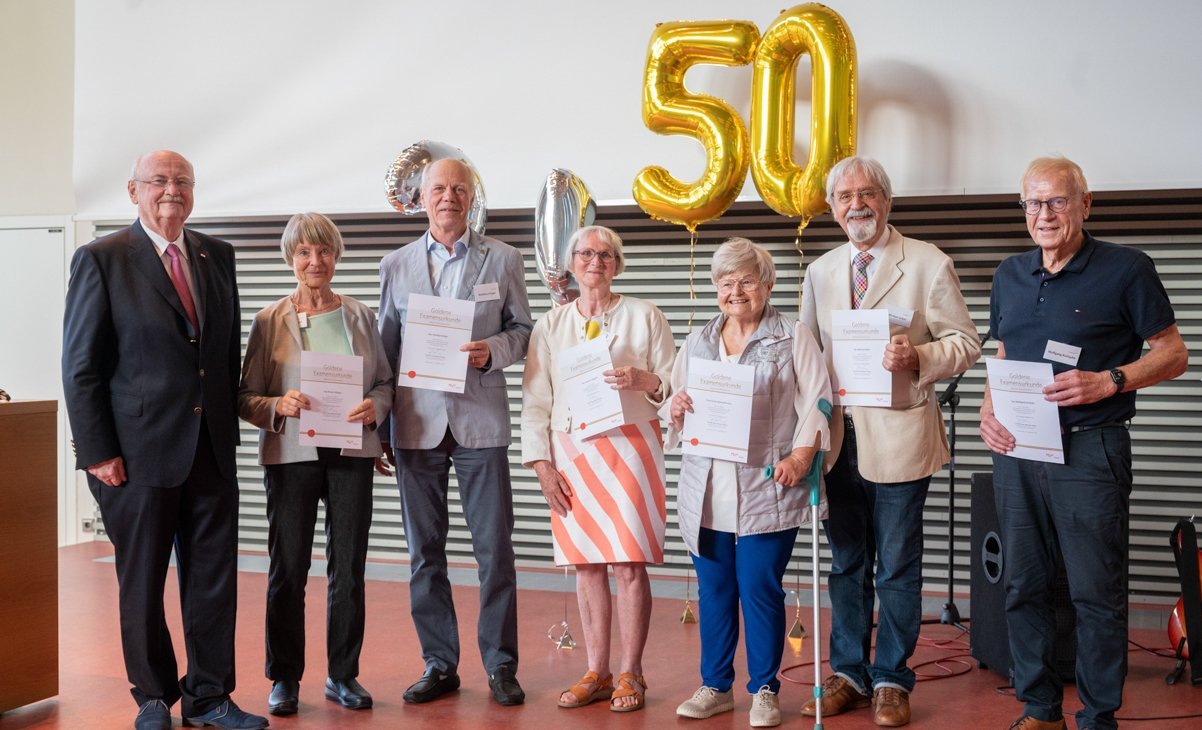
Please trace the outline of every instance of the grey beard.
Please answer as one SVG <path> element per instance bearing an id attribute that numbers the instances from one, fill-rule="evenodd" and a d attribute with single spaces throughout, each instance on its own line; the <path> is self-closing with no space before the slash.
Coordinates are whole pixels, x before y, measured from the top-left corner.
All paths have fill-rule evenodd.
<path id="1" fill-rule="evenodd" d="M 862 218 L 849 221 L 848 230 L 849 238 L 856 243 L 862 243 L 871 239 L 877 234 L 877 221 L 875 217 L 870 218 Z"/>

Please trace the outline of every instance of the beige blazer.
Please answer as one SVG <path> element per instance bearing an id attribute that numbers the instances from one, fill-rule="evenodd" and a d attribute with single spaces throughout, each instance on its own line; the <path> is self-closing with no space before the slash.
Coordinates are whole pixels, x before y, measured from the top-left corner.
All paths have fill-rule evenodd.
<path id="1" fill-rule="evenodd" d="M 276 402 L 288 389 L 299 389 L 302 343 L 297 315 L 289 298 L 285 297 L 259 311 L 251 325 L 238 397 L 239 417 L 260 428 L 259 464 L 279 464 L 317 460 L 317 448 L 298 444 L 299 419 L 276 416 Z M 370 308 L 350 297 L 342 295 L 343 320 L 353 353 L 364 358 L 364 396 L 374 402 L 377 425 L 389 416 L 393 398 L 393 376 L 378 333 L 375 316 Z M 363 448 L 341 450 L 343 456 L 374 458 L 383 454 L 374 426 L 363 428 Z"/>
<path id="2" fill-rule="evenodd" d="M 960 290 L 960 284 L 951 259 L 932 244 L 904 237 L 890 225 L 886 245 L 860 308 L 887 308 L 895 311 L 914 310 L 908 328 L 891 322 L 890 335 L 906 334 L 919 355 L 919 370 L 893 373 L 892 408 L 849 406 L 857 436 L 859 470 L 864 478 L 881 484 L 916 480 L 934 474 L 948 462 L 949 452 L 944 423 L 935 392 L 935 382 L 963 372 L 974 364 L 980 356 L 980 342 Z M 821 256 L 807 268 L 803 285 L 801 322 L 809 327 L 822 347 L 829 370 L 831 366 L 831 310 L 851 308 L 850 242 Z M 836 406 L 832 415 L 831 451 L 826 462 L 827 472 L 835 464 L 841 449 L 844 429 L 842 409 Z"/>

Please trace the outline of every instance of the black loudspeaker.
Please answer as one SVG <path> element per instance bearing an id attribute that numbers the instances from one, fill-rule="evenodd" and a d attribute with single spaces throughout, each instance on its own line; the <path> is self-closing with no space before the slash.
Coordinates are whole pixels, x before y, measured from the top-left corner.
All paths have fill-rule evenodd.
<path id="1" fill-rule="evenodd" d="M 992 473 L 973 473 L 971 480 L 971 568 L 970 573 L 971 619 L 970 652 L 981 668 L 991 670 L 1009 680 L 1011 666 L 1005 617 L 1005 591 L 1002 575 L 1004 567 L 1001 533 L 995 505 Z M 1054 600 L 1056 628 L 1053 650 L 1053 666 L 1063 682 L 1070 683 L 1075 679 L 1076 648 L 1075 618 L 1063 562 L 1058 555 Z"/>

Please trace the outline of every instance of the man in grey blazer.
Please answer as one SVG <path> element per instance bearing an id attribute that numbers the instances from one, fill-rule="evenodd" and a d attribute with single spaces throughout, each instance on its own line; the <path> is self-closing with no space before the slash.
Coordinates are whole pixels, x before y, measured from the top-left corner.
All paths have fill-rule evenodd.
<path id="1" fill-rule="evenodd" d="M 820 342 L 829 367 L 832 363 L 832 310 L 887 309 L 891 336 L 881 365 L 893 375 L 889 407 L 835 407 L 826 477 L 829 512 L 825 525 L 833 555 L 828 587 L 833 607 L 830 641 L 831 675 L 823 684 L 822 715 L 872 706 L 876 725 L 892 727 L 909 724 L 909 696 L 917 679 L 906 663 L 916 647 L 921 619 L 922 513 L 931 477 L 948 462 L 949 452 L 943 419 L 935 393 L 935 382 L 967 370 L 979 358 L 980 344 L 961 292 L 952 260 L 932 244 L 905 237 L 887 223 L 892 201 L 891 182 L 879 162 L 854 156 L 838 162 L 829 173 L 826 191 L 834 216 L 850 240 L 814 261 L 807 269 L 803 286 L 802 321 Z M 880 603 L 874 657 L 870 658 L 874 599 Z M 803 707 L 802 714 L 817 714 L 813 699 Z"/>
<path id="2" fill-rule="evenodd" d="M 480 577 L 479 647 L 494 699 L 502 705 L 522 704 L 525 695 L 516 679 L 518 656 L 512 496 L 507 450 L 512 439 L 504 368 L 525 356 L 532 327 L 522 257 L 513 247 L 468 229 L 468 215 L 472 202 L 472 172 L 463 162 L 447 159 L 433 163 L 424 171 L 421 195 L 431 226 L 425 235 L 383 258 L 381 265 L 380 327 L 384 348 L 395 373 L 400 359 L 409 295 L 415 293 L 476 301 L 471 342 L 462 348 L 469 353 L 469 369 L 463 394 L 398 386 L 390 419 L 380 429 L 387 459 L 396 468 L 411 566 L 410 590 L 411 610 L 426 667 L 424 675 L 403 694 L 405 702 L 428 702 L 458 688 L 459 639 L 445 552 L 449 521 L 447 503 L 450 467 L 455 467 L 465 519 L 470 530 Z"/>

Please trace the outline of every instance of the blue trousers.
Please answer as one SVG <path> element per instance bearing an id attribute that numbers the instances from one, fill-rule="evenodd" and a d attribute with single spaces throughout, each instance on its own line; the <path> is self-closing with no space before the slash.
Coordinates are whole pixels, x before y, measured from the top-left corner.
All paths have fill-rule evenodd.
<path id="1" fill-rule="evenodd" d="M 433 449 L 397 449 L 395 453 L 406 540 L 411 563 L 410 592 L 411 612 L 427 669 L 449 674 L 457 671 L 460 655 L 458 627 L 448 572 L 446 545 L 449 528 L 448 498 L 449 472 L 453 464 L 456 472 L 463 514 L 472 537 L 473 554 L 478 564 L 480 608 L 476 638 L 485 669 L 490 675 L 503 666 L 516 671 L 518 662 L 517 617 L 517 583 L 512 536 L 514 517 L 507 447 L 473 449 L 459 445 L 448 429 L 443 441 Z"/>
<path id="2" fill-rule="evenodd" d="M 993 454 L 995 500 L 1001 528 L 1007 623 L 1016 695 L 1029 715 L 1049 722 L 1061 718 L 1062 685 L 1051 664 L 1055 634 L 1054 591 L 1056 574 L 1055 551 L 1058 546 L 1063 557 L 1077 624 L 1076 689 L 1084 708 L 1077 715 L 1078 726 L 1118 728 L 1114 715 L 1121 704 L 1127 665 L 1127 629 L 1128 607 L 1126 588 L 1128 557 L 1129 501 L 1132 484 L 1130 434 L 1118 426 L 1068 434 L 1065 438 L 1066 464 L 1056 465 Z"/>
<path id="3" fill-rule="evenodd" d="M 831 670 L 848 678 L 866 692 L 880 685 L 893 685 L 910 692 L 915 685 L 915 673 L 906 665 L 916 646 L 921 622 L 922 555 L 923 551 L 922 515 L 931 477 L 908 482 L 878 484 L 864 479 L 859 472 L 855 430 L 849 427 L 846 431 L 839 459 L 826 477 L 829 518 L 824 522 L 832 553 L 832 568 L 827 582 L 832 606 L 830 645 Z M 869 664 L 875 600 L 880 600 L 875 656 Z"/>
<path id="4" fill-rule="evenodd" d="M 701 528 L 698 540 L 698 554 L 692 555 L 698 581 L 701 644 L 701 672 L 704 685 L 725 693 L 731 689 L 735 676 L 733 661 L 739 635 L 738 621 L 740 603 L 743 615 L 748 672 L 747 692 L 755 694 L 763 685 L 778 693 L 781 685 L 778 676 L 786 629 L 782 579 L 792 552 L 797 532 L 796 528 L 778 532 L 743 536 Z"/>

